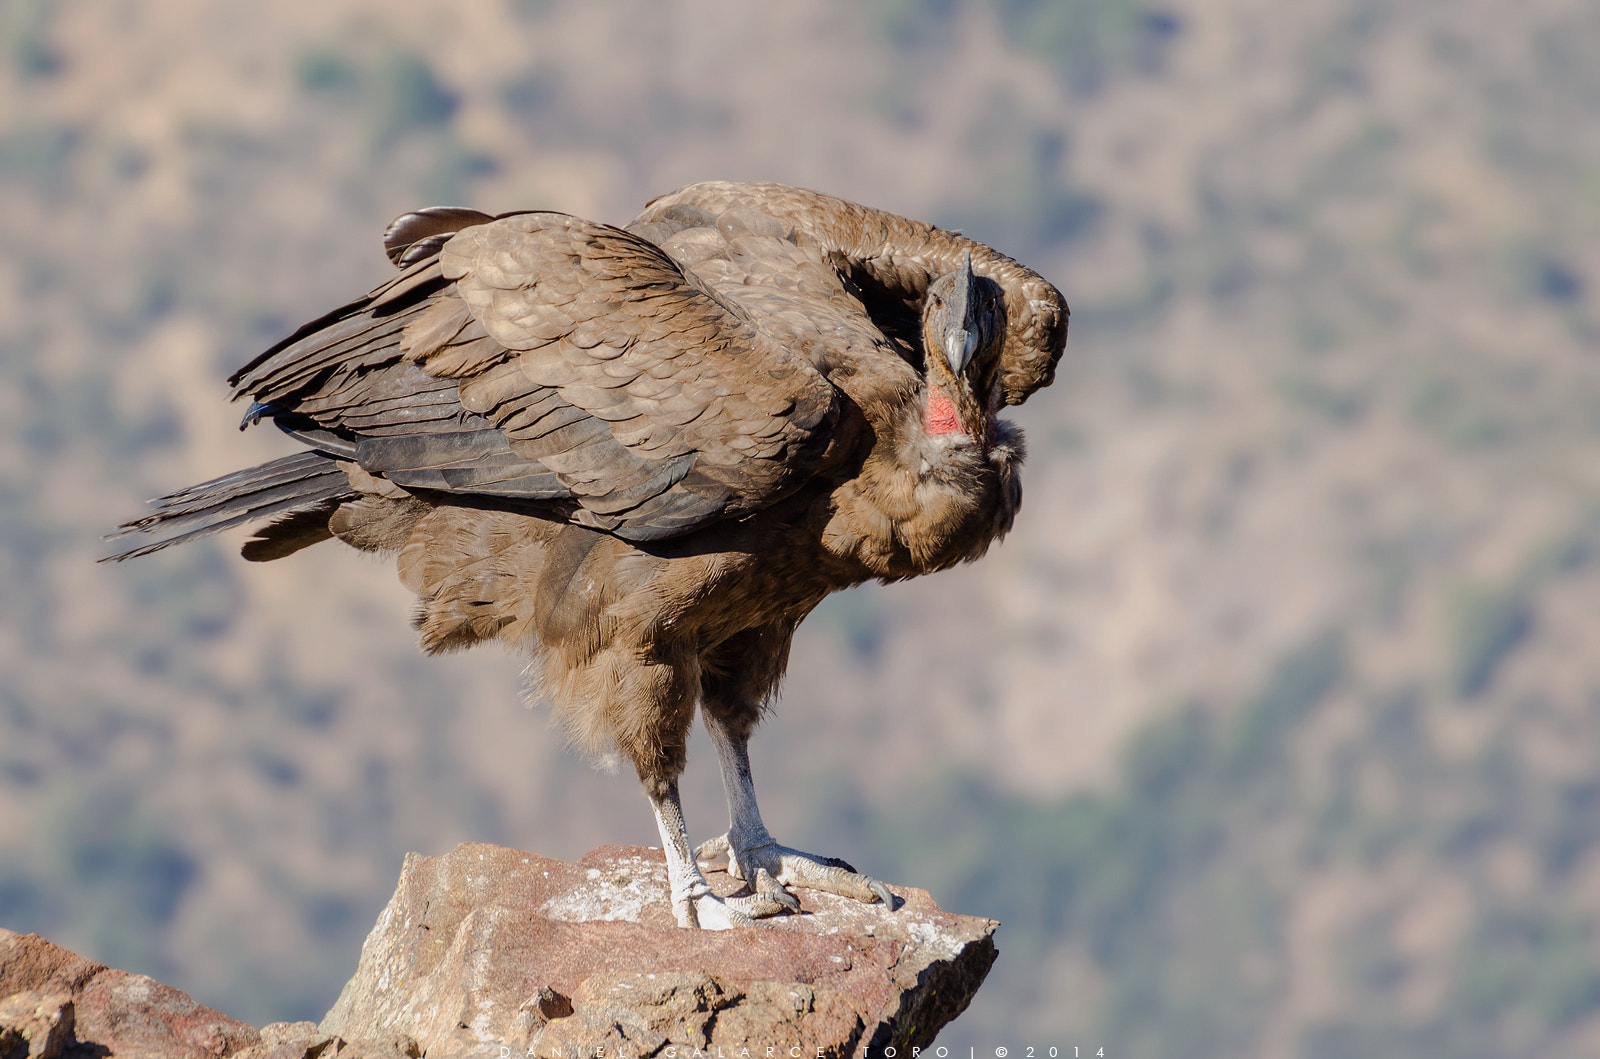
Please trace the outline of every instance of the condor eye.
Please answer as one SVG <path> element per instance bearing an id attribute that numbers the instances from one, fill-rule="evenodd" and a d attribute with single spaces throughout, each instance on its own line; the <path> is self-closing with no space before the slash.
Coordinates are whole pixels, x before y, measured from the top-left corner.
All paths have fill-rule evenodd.
<path id="1" fill-rule="evenodd" d="M 932 295 L 932 302 L 935 308 L 942 308 L 943 304 L 942 298 L 937 295 Z"/>

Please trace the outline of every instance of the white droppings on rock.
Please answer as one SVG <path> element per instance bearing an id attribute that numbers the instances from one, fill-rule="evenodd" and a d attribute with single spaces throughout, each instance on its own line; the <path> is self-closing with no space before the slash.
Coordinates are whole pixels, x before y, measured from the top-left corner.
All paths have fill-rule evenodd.
<path id="1" fill-rule="evenodd" d="M 953 933 L 936 922 L 929 920 L 922 920 L 911 923 L 907 931 L 913 941 L 943 958 L 948 958 L 959 952 L 965 943 L 965 939 Z"/>
<path id="2" fill-rule="evenodd" d="M 567 892 L 550 899 L 539 908 L 539 914 L 550 919 L 571 922 L 604 921 L 619 921 L 638 922 L 645 907 L 653 902 L 670 904 L 670 895 L 664 872 L 655 871 L 651 866 L 640 864 L 638 870 L 626 875 L 614 875 L 605 879 L 597 869 L 589 869 L 587 873 L 592 885 L 584 889 Z"/>

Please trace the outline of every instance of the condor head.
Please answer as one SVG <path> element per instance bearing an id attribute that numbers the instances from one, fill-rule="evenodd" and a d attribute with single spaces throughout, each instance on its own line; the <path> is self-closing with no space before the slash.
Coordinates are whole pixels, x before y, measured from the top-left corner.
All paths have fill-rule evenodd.
<path id="1" fill-rule="evenodd" d="M 987 448 L 994 435 L 994 416 L 999 403 L 996 383 L 1005 330 L 1005 310 L 1001 288 L 993 280 L 973 274 L 969 253 L 960 267 L 931 283 L 924 298 L 922 326 L 927 390 L 927 428 L 930 435 L 961 435 Z"/>

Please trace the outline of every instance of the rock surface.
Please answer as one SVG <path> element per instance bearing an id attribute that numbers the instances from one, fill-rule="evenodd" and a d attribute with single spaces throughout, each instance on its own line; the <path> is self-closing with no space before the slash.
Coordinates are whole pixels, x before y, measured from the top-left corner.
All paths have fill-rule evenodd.
<path id="1" fill-rule="evenodd" d="M 255 1028 L 200 1004 L 178 990 L 145 976 L 112 969 L 59 947 L 36 935 L 20 935 L 0 928 L 0 1058 L 19 1054 L 35 1059 L 104 1055 L 174 1059 L 216 1059 L 260 1040 Z M 18 1054 L 19 1038 L 28 1045 Z"/>
<path id="2" fill-rule="evenodd" d="M 422 1054 L 414 1041 L 393 1034 L 379 1040 L 351 1042 L 321 1033 L 313 1023 L 274 1024 L 260 1030 L 198 1003 L 181 991 L 145 976 L 113 969 L 60 947 L 36 935 L 20 935 L 0 927 L 0 1059 L 307 1059 L 404 1059 Z"/>
<path id="3" fill-rule="evenodd" d="M 0 1059 L 57 1059 L 71 1044 L 74 1025 L 75 1005 L 70 995 L 61 993 L 43 993 L 33 990 L 25 990 L 0 1000 Z"/>
<path id="4" fill-rule="evenodd" d="M 995 959 L 994 922 L 941 912 L 925 891 L 895 887 L 896 909 L 798 890 L 803 912 L 752 928 L 722 932 L 681 931 L 671 916 L 661 851 L 642 847 L 601 847 L 574 865 L 488 844 L 464 844 L 444 857 L 408 856 L 395 894 L 363 947 L 359 968 L 319 1028 L 351 1040 L 403 1033 L 420 1041 L 427 1055 L 561 1055 L 652 1055 L 667 1047 L 741 1049 L 802 1048 L 802 1055 L 864 1055 L 870 1048 L 923 1046 L 967 1005 Z M 737 892 L 743 884 L 715 870 L 707 878 L 720 896 Z"/>
<path id="5" fill-rule="evenodd" d="M 443 857 L 408 855 L 396 892 L 363 947 L 357 972 L 322 1023 L 275 1023 L 257 1030 L 148 977 L 109 968 L 37 937 L 0 929 L 0 1059 L 391 1059 L 520 1055 L 630 1059 L 719 1048 L 724 1056 L 860 1056 L 930 1044 L 938 1030 L 965 1008 L 995 960 L 994 921 L 946 914 L 921 889 L 895 888 L 895 909 L 799 890 L 802 913 L 723 933 L 680 930 L 671 915 L 662 852 L 644 847 L 602 847 L 574 865 L 488 844 L 465 844 Z M 724 897 L 743 885 L 714 870 L 707 880 Z"/>

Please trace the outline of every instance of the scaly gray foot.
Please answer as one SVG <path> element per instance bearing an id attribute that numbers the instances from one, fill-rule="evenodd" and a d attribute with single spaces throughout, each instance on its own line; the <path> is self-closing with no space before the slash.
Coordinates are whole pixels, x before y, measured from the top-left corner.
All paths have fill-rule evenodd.
<path id="1" fill-rule="evenodd" d="M 672 894 L 672 904 L 679 926 L 683 928 L 717 930 L 756 925 L 750 913 L 740 906 L 738 899 L 725 901 L 712 894 L 702 878 L 697 877 L 682 888 L 684 892 Z"/>
<path id="2" fill-rule="evenodd" d="M 799 911 L 799 901 L 787 890 L 790 886 L 819 890 L 871 903 L 881 902 L 891 911 L 894 906 L 893 896 L 885 884 L 858 872 L 842 860 L 821 857 L 779 845 L 770 839 L 736 850 L 725 833 L 702 844 L 696 852 L 696 861 L 711 862 L 727 857 L 728 873 L 735 878 L 752 882 L 755 893 L 746 897 L 725 899 L 729 905 L 756 917 Z"/>

